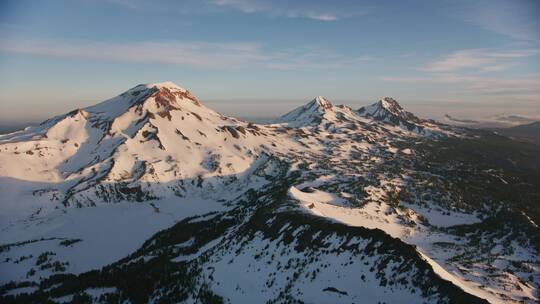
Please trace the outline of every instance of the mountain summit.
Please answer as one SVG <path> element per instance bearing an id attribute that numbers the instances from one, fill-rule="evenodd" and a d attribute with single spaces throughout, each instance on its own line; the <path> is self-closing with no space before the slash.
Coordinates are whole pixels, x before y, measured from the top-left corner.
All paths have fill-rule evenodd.
<path id="1" fill-rule="evenodd" d="M 313 107 L 316 106 L 317 108 L 328 109 L 332 108 L 332 103 L 325 98 L 321 96 L 317 96 L 309 103 L 308 104 L 309 107 Z"/>
<path id="2" fill-rule="evenodd" d="M 424 128 L 425 121 L 417 117 L 413 114 L 404 110 L 400 104 L 394 99 L 389 97 L 385 97 L 370 106 L 361 107 L 358 111 L 359 114 L 365 117 L 374 119 L 379 121 L 383 121 L 398 126 L 405 126 L 408 130 L 421 132 Z"/>
<path id="3" fill-rule="evenodd" d="M 334 107 L 332 103 L 322 96 L 318 96 L 306 104 L 295 109 L 282 116 L 276 120 L 276 123 L 285 123 L 291 126 L 297 126 L 314 124 L 319 123 L 327 112 L 331 112 Z"/>
<path id="4" fill-rule="evenodd" d="M 138 107 L 139 111 L 144 111 L 147 113 L 157 114 L 165 117 L 169 117 L 169 112 L 173 110 L 180 110 L 181 106 L 186 106 L 186 102 L 197 106 L 201 106 L 197 99 L 188 91 L 171 82 L 163 82 L 161 83 L 156 83 L 140 84 L 113 98 L 96 105 L 83 109 L 88 112 L 106 116 L 110 119 L 118 117 L 127 112 L 133 107 Z"/>

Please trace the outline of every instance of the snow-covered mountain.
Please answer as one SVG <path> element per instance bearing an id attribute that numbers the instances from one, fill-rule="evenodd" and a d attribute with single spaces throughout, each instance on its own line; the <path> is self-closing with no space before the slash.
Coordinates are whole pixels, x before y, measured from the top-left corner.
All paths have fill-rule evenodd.
<path id="1" fill-rule="evenodd" d="M 320 124 L 323 118 L 325 118 L 334 113 L 336 109 L 334 107 L 328 100 L 321 96 L 318 96 L 309 102 L 305 105 L 297 108 L 290 112 L 280 117 L 276 121 L 276 123 L 283 123 L 289 126 L 305 126 L 313 124 Z"/>
<path id="2" fill-rule="evenodd" d="M 389 97 L 385 97 L 370 106 L 361 107 L 358 111 L 360 115 L 390 124 L 406 128 L 411 131 L 422 132 L 426 129 L 433 127 L 433 124 L 425 120 L 423 120 L 417 117 L 412 113 L 405 111 L 397 101 Z"/>
<path id="3" fill-rule="evenodd" d="M 420 119 L 389 97 L 357 110 L 334 104 L 320 96 L 279 118 L 274 124 L 255 124 L 221 115 L 205 107 L 190 92 L 169 82 L 136 86 L 118 96 L 91 107 L 79 109 L 18 132 L 0 136 L 0 285 L 0 294 L 4 302 L 82 302 L 287 303 L 422 303 L 534 303 L 539 300 L 540 272 L 540 215 L 537 205 L 540 194 L 538 147 L 485 132 L 466 130 Z"/>

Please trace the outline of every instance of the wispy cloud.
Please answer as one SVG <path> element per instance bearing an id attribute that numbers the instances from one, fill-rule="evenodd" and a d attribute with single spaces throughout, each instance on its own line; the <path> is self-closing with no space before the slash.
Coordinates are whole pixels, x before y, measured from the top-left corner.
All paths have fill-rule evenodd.
<path id="1" fill-rule="evenodd" d="M 276 69 L 322 69 L 343 68 L 373 60 L 373 56 L 361 55 L 354 57 L 341 55 L 331 50 L 309 47 L 281 50 L 268 50 L 258 43 L 244 42 L 218 43 L 204 42 L 128 42 L 124 43 L 87 41 L 28 40 L 11 39 L 0 39 L 0 52 L 44 56 L 71 59 L 94 60 L 135 63 L 153 63 L 205 69 L 217 69 L 248 68 L 252 67 Z"/>
<path id="2" fill-rule="evenodd" d="M 143 3 L 143 0 L 103 0 L 103 1 L 118 5 L 124 7 L 131 9 L 137 9 L 141 7 Z"/>
<path id="3" fill-rule="evenodd" d="M 492 62 L 492 59 L 486 57 L 481 55 L 477 52 L 473 50 L 461 50 L 463 51 L 458 51 L 445 57 L 435 61 L 429 64 L 425 67 L 423 69 L 427 71 L 436 72 L 445 72 L 458 70 L 468 68 L 477 68 L 488 64 Z"/>
<path id="4" fill-rule="evenodd" d="M 109 43 L 90 41 L 64 41 L 42 40 L 11 40 L 7 42 L 3 42 L 0 46 L 0 51 L 4 52 L 47 56 L 50 57 L 103 60 L 119 62 L 154 63 L 169 64 L 201 68 L 219 68 L 227 66 L 241 65 L 252 62 L 263 62 L 267 59 L 260 51 L 260 45 L 249 43 L 215 43 L 193 42 L 189 43 L 181 42 L 144 42 L 122 43 Z"/>
<path id="5" fill-rule="evenodd" d="M 518 1 L 510 0 L 482 0 L 473 3 L 469 1 L 465 1 L 467 7 L 463 13 L 464 19 L 471 23 L 476 24 L 489 31 L 504 35 L 520 41 L 540 42 L 540 2 L 536 0 L 522 0 Z"/>
<path id="6" fill-rule="evenodd" d="M 496 96 L 504 98 L 509 98 L 508 102 L 518 99 L 540 102 L 540 75 L 528 75 L 528 77 L 516 78 L 471 76 L 467 76 L 456 74 L 437 74 L 433 75 L 416 77 L 382 77 L 383 81 L 397 82 L 411 84 L 442 84 L 457 85 L 461 87 L 463 92 L 485 95 Z"/>
<path id="7" fill-rule="evenodd" d="M 275 1 L 253 0 L 211 0 L 211 3 L 220 7 L 234 9 L 247 14 L 258 13 L 266 13 L 270 15 L 292 18 L 303 18 L 321 21 L 334 21 L 345 18 L 355 16 L 364 15 L 368 13 L 368 9 L 363 10 L 361 11 L 356 9 L 344 11 L 337 11 L 331 6 L 321 8 L 314 5 L 308 5 L 287 1 Z"/>
<path id="8" fill-rule="evenodd" d="M 223 12 L 229 10 L 239 11 L 245 14 L 253 14 L 257 13 L 264 14 L 276 17 L 295 18 L 301 18 L 322 21 L 334 21 L 345 18 L 367 14 L 370 9 L 369 7 L 359 11 L 354 5 L 347 9 L 336 8 L 337 6 L 322 2 L 323 5 L 317 5 L 316 1 L 310 1 L 306 3 L 280 0 L 276 1 L 260 0 L 185 0 L 181 1 L 165 0 L 169 9 L 172 8 L 183 14 L 187 14 L 195 12 L 210 12 L 214 13 L 217 11 Z M 146 10 L 154 10 L 157 8 L 162 7 L 162 3 L 156 5 L 155 1 L 143 0 L 100 0 L 129 9 Z"/>
<path id="9" fill-rule="evenodd" d="M 493 51 L 482 49 L 467 49 L 457 51 L 432 62 L 421 68 L 425 71 L 434 72 L 452 72 L 462 70 L 474 70 L 480 72 L 491 72 L 504 70 L 512 65 L 512 59 L 534 56 L 540 54 L 539 50 L 497 51 Z"/>
<path id="10" fill-rule="evenodd" d="M 521 70 L 521 76 L 515 76 L 511 69 L 519 68 L 531 60 L 531 56 L 540 56 L 540 49 L 509 49 L 493 48 L 491 49 L 469 49 L 459 50 L 423 65 L 416 70 L 420 71 L 419 76 L 407 77 L 381 77 L 385 81 L 427 86 L 435 84 L 447 86 L 449 94 L 464 94 L 475 99 L 482 96 L 491 100 L 496 99 L 507 103 L 516 101 L 527 102 L 536 104 L 540 103 L 540 74 L 525 74 Z"/>
<path id="11" fill-rule="evenodd" d="M 309 12 L 295 11 L 291 11 L 286 14 L 286 16 L 292 18 L 305 18 L 322 21 L 335 21 L 342 17 L 334 13 Z"/>
<path id="12" fill-rule="evenodd" d="M 253 13 L 261 11 L 269 10 L 270 6 L 261 2 L 256 1 L 244 0 L 215 0 L 210 3 L 220 6 L 233 8 L 245 13 Z"/>

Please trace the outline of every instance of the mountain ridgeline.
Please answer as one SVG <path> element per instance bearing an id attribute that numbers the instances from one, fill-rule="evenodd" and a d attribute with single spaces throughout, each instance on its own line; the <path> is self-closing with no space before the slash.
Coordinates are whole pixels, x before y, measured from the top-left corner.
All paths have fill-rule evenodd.
<path id="1" fill-rule="evenodd" d="M 532 143 L 518 142 L 492 132 L 454 127 L 419 118 L 389 97 L 359 109 L 336 105 L 321 96 L 267 124 L 256 124 L 220 114 L 206 107 L 188 91 L 171 82 L 140 85 L 94 106 L 79 109 L 17 132 L 0 136 L 0 228 L 3 234 L 0 249 L 0 294 L 3 303 L 446 303 L 537 303 L 540 296 L 540 147 Z"/>

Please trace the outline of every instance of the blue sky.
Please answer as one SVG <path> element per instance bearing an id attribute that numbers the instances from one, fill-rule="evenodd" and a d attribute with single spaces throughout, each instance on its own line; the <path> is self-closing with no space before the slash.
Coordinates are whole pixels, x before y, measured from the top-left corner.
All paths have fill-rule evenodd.
<path id="1" fill-rule="evenodd" d="M 170 80 L 190 90 L 207 105 L 227 114 L 242 116 L 275 116 L 320 94 L 337 103 L 345 103 L 354 107 L 373 102 L 383 96 L 393 96 L 410 109 L 425 116 L 437 117 L 445 113 L 467 117 L 503 113 L 540 115 L 540 1 L 341 1 L 200 0 L 196 1 L 91 0 L 54 1 L 0 0 L 0 122 L 38 120 L 104 100 L 140 83 Z"/>

